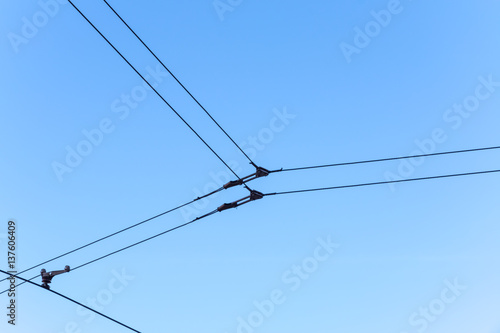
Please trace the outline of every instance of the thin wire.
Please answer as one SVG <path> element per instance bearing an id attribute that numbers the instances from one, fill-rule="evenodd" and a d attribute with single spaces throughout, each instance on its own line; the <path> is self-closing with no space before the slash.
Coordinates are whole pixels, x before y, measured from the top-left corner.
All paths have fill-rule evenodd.
<path id="1" fill-rule="evenodd" d="M 150 237 L 125 247 L 102 256 L 80 265 L 75 267 L 71 269 L 73 271 L 85 266 L 103 259 L 117 253 L 121 252 L 125 250 L 136 246 L 165 234 L 184 227 L 202 219 L 218 212 L 218 210 L 216 209 L 206 214 L 196 218 L 188 222 L 172 228 Z M 33 280 L 39 276 L 39 274 L 29 279 L 29 281 Z M 16 287 L 23 284 L 28 281 L 17 284 Z M 6 292 L 10 289 L 7 289 L 0 293 L 1 294 Z"/>
<path id="2" fill-rule="evenodd" d="M 328 167 L 341 166 L 357 164 L 369 163 L 385 161 L 432 156 L 452 154 L 492 150 L 499 149 L 500 146 L 489 147 L 470 149 L 442 152 L 418 155 L 414 155 L 399 157 L 370 160 L 323 165 L 288 169 L 270 171 L 270 173 L 285 171 L 291 171 L 308 169 Z M 20 274 L 67 255 L 82 249 L 86 247 L 106 239 L 127 230 L 166 214 L 190 204 L 196 201 L 220 191 L 224 188 L 222 187 L 214 191 L 201 197 L 199 197 L 187 203 L 155 216 L 131 226 L 104 237 L 61 255 L 31 267 L 18 273 Z M 2 279 L 0 282 L 4 281 L 7 279 Z"/>
<path id="3" fill-rule="evenodd" d="M 478 148 L 453 151 L 442 152 L 425 154 L 418 155 L 414 155 L 398 157 L 386 158 L 360 161 L 339 163 L 304 167 L 293 168 L 283 169 L 271 171 L 271 173 L 278 172 L 293 171 L 310 169 L 321 168 L 342 166 L 360 164 L 379 162 L 404 159 L 424 157 L 452 154 L 472 152 L 500 149 L 500 146 L 494 146 L 492 147 Z"/>
<path id="4" fill-rule="evenodd" d="M 142 221 L 133 225 L 120 230 L 103 237 L 72 250 L 60 255 L 24 270 L 17 274 L 21 274 L 35 268 L 70 254 L 80 250 L 114 236 L 148 222 L 186 206 L 206 197 L 210 196 L 224 189 L 223 187 L 215 190 L 209 193 L 195 199 L 187 203 L 181 205 L 159 214 Z M 7 278 L 0 280 L 0 282 L 7 280 Z M 5 291 L 0 293 L 0 294 L 4 293 Z"/>
<path id="5" fill-rule="evenodd" d="M 254 162 L 251 159 L 242 149 L 232 138 L 221 126 L 202 105 L 191 93 L 180 81 L 170 70 L 159 58 L 147 45 L 137 34 L 126 22 L 116 11 L 106 0 L 103 0 L 106 4 L 122 22 L 134 35 L 143 45 L 155 58 L 163 67 L 176 81 L 188 94 L 198 105 L 210 118 L 219 128 L 231 141 L 244 155 L 250 162 L 251 164 L 255 166 Z"/>
<path id="6" fill-rule="evenodd" d="M 338 186 L 318 188 L 289 191 L 279 192 L 265 194 L 265 196 L 277 195 L 298 193 L 319 191 L 328 190 L 332 190 L 348 188 L 359 187 L 388 184 L 397 183 L 417 181 L 434 179 L 445 178 L 457 177 L 475 175 L 492 173 L 496 173 L 500 172 L 500 170 L 491 170 L 487 171 L 484 171 L 454 174 L 435 176 L 416 178 L 387 181 L 376 182 L 359 184 Z"/>
<path id="7" fill-rule="evenodd" d="M 187 122 L 166 100 L 145 78 L 118 50 L 99 30 L 78 8 L 71 0 L 67 0 L 75 9 L 95 30 L 120 56 L 142 79 L 161 99 L 186 125 L 210 150 L 239 180 L 240 178 L 234 171 L 211 147 Z"/>
<path id="8" fill-rule="evenodd" d="M 108 316 L 89 307 L 69 297 L 62 294 L 51 289 L 47 289 L 29 280 L 23 278 L 17 275 L 13 275 L 5 271 L 1 270 L 0 271 L 0 272 L 6 274 L 10 277 L 14 277 L 18 279 L 23 280 L 25 284 L 26 282 L 41 288 L 49 291 L 74 303 L 87 309 L 97 314 L 114 322 L 135 332 L 136 332 L 140 333 L 141 332 L 123 323 Z"/>
<path id="9" fill-rule="evenodd" d="M 215 210 L 197 218 L 193 220 L 167 230 L 155 235 L 140 241 L 133 244 L 112 252 L 83 264 L 76 267 L 72 270 L 75 270 L 95 262 L 103 259 L 112 255 L 133 247 L 158 237 L 165 234 L 181 228 L 191 224 L 204 218 L 214 214 L 218 212 L 217 208 L 216 210 Z"/>

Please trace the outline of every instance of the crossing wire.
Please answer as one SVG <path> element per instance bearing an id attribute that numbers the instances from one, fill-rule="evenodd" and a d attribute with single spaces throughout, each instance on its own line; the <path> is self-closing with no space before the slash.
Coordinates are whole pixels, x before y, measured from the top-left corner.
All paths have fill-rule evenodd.
<path id="1" fill-rule="evenodd" d="M 83 249 L 87 247 L 119 234 L 126 231 L 153 220 L 184 207 L 197 201 L 210 196 L 224 189 L 225 188 L 221 187 L 220 188 L 193 200 L 154 216 L 135 224 L 115 232 L 91 242 L 62 254 L 26 269 L 17 274 L 21 274 L 31 270 L 45 264 L 53 261 L 60 258 Z M 0 280 L 0 282 L 7 280 L 7 278 Z M 0 294 L 4 293 L 5 292 L 0 292 Z"/>
<path id="2" fill-rule="evenodd" d="M 277 192 L 265 194 L 265 196 L 279 195 L 300 193 L 309 192 L 321 191 L 328 190 L 333 190 L 349 188 L 371 186 L 375 185 L 392 184 L 397 183 L 418 181 L 435 179 L 457 177 L 475 175 L 485 174 L 496 173 L 500 172 L 500 170 L 489 170 L 487 171 L 482 171 L 465 173 L 434 176 L 425 177 L 417 178 L 403 179 L 377 182 L 357 184 L 337 186 L 318 188 L 297 190 L 289 191 Z"/>
<path id="3" fill-rule="evenodd" d="M 103 0 L 106 4 L 121 21 L 133 34 L 152 55 L 186 92 L 197 104 L 210 118 L 219 128 L 230 140 L 243 154 L 247 158 L 251 164 L 255 166 L 255 164 L 252 160 L 243 150 L 233 139 L 222 127 L 212 116 L 206 109 L 192 94 L 180 81 L 173 73 L 159 58 L 142 39 L 138 35 L 122 17 L 108 2 L 109 1 Z"/>
<path id="4" fill-rule="evenodd" d="M 197 198 L 189 202 L 169 210 L 128 227 L 113 233 L 60 255 L 36 265 L 24 270 L 18 273 L 20 274 L 75 252 L 106 239 L 150 221 L 181 208 L 203 198 L 207 197 L 220 191 L 225 188 L 221 187 L 203 196 Z M 420 157 L 473 152 L 488 150 L 499 149 L 499 146 L 480 148 L 442 152 L 419 155 L 414 155 L 399 157 L 353 162 L 341 163 L 309 167 L 289 169 L 277 170 L 271 172 L 287 171 L 336 166 L 347 165 L 376 162 Z M 274 195 L 327 190 L 365 186 L 387 184 L 420 180 L 451 177 L 454 177 L 458 175 L 448 175 L 444 176 L 427 177 L 416 179 L 407 179 L 372 183 L 349 185 L 330 187 L 325 188 L 290 191 L 265 194 L 268 195 Z M 490 171 L 485 172 L 479 172 L 482 173 L 489 173 Z M 2 279 L 0 282 L 4 281 L 7 279 Z M 467 174 L 458 174 L 461 175 L 469 175 Z M 36 278 L 38 275 L 32 278 L 32 279 Z M 0 293 L 1 294 L 7 291 L 0 292 Z"/>
<path id="5" fill-rule="evenodd" d="M 400 183 L 447 178 L 468 176 L 486 174 L 499 173 L 500 169 L 496 170 L 492 170 L 453 174 L 441 175 L 416 178 L 405 179 L 386 181 L 366 183 L 346 185 L 328 187 L 308 189 L 297 190 L 277 192 L 264 194 L 264 196 L 269 196 L 300 193 L 342 189 L 348 188 L 363 187 L 377 185 Z M 217 209 L 213 211 L 181 225 L 175 227 L 133 244 L 112 252 L 83 264 L 76 267 L 73 270 L 80 268 L 92 263 L 103 259 L 117 253 L 153 239 L 162 235 L 184 227 L 195 222 L 218 212 Z M 30 279 L 32 280 L 38 277 L 38 275 Z M 24 284 L 22 282 L 18 285 Z M 1 293 L 9 291 L 7 290 Z"/>
<path id="6" fill-rule="evenodd" d="M 490 173 L 498 173 L 500 170 L 485 171 L 426 177 L 369 183 L 319 188 L 279 192 L 265 194 L 266 196 L 329 190 L 386 184 L 444 178 L 457 177 Z M 122 58 L 150 87 L 162 100 L 195 134 L 238 179 L 239 177 L 227 164 L 163 97 L 115 47 L 90 21 L 70 0 L 69 2 L 80 14 L 99 34 Z M 452 154 L 470 152 L 500 148 L 500 147 L 493 147 L 436 153 L 370 160 L 313 166 L 277 170 L 272 172 L 285 171 L 292 171 L 348 165 L 360 164 L 394 160 Z M 202 109 L 244 155 L 249 160 L 251 164 L 255 165 L 251 159 L 189 91 L 165 65 L 113 8 L 106 0 L 103 0 L 108 6 L 169 73 L 178 83 Z M 95 259 L 74 268 L 73 270 L 80 268 L 105 258 L 153 239 L 167 233 L 186 226 L 210 215 L 214 214 L 219 211 L 215 210 L 211 212 L 186 223 L 173 228 Z M 156 218 L 187 205 L 199 199 L 199 198 L 190 202 L 126 228 L 90 243 L 21 272 L 22 273 L 91 245 Z M 60 296 L 86 308 L 133 331 L 140 332 L 118 321 L 82 304 L 64 295 L 49 289 L 52 292 Z M 32 284 L 41 287 L 31 281 L 39 275 L 29 280 L 16 275 L 15 277 Z M 10 273 L 0 270 L 2 273 L 12 276 Z"/>
<path id="7" fill-rule="evenodd" d="M 113 255 L 151 240 L 168 233 L 187 226 L 218 212 L 220 212 L 216 209 L 208 213 L 198 217 L 190 221 L 185 223 L 169 229 L 155 235 L 142 240 L 102 256 L 75 267 L 70 270 L 74 271 L 90 264 L 96 262 Z M 33 280 L 41 275 L 37 275 L 27 280 L 22 278 L 23 282 L 19 283 L 16 287 Z M 10 289 L 6 289 L 1 294 L 6 292 Z"/>
<path id="8" fill-rule="evenodd" d="M 426 157 L 442 155 L 455 154 L 481 151 L 492 150 L 500 149 L 500 146 L 494 146 L 490 147 L 478 148 L 442 152 L 414 155 L 378 159 L 357 161 L 353 162 L 349 162 L 311 166 L 292 168 L 282 169 L 271 171 L 270 173 L 280 172 L 293 171 L 312 169 L 332 167 L 362 164 L 379 162 L 397 160 L 405 159 Z"/>
<path id="9" fill-rule="evenodd" d="M 9 278 L 13 277 L 19 279 L 23 281 L 23 283 L 29 283 L 36 286 L 49 291 L 76 304 L 85 308 L 89 310 L 122 326 L 129 329 L 129 330 L 140 333 L 141 332 L 127 325 L 104 314 L 85 305 L 69 297 L 62 294 L 51 289 L 47 289 L 29 280 L 23 278 L 17 275 L 14 275 L 0 269 L 0 272 L 5 274 L 9 276 Z"/>
<path id="10" fill-rule="evenodd" d="M 149 81 L 147 81 L 143 75 L 137 70 L 117 48 L 111 43 L 91 21 L 87 18 L 71 0 L 67 0 L 73 7 L 93 28 L 115 51 L 137 74 L 160 98 L 185 124 L 210 150 L 238 179 L 240 179 L 233 169 L 219 156 L 212 148 L 189 124 L 167 101 L 153 86 Z M 246 185 L 245 186 L 249 191 L 250 189 Z"/>

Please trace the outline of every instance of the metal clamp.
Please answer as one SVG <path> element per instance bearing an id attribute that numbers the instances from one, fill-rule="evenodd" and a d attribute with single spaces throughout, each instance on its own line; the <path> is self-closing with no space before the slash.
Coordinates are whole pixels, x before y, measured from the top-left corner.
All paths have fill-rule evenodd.
<path id="1" fill-rule="evenodd" d="M 230 181 L 224 185 L 222 186 L 226 189 L 236 186 L 241 185 L 252 180 L 262 177 L 268 176 L 271 172 L 268 170 L 262 167 L 256 166 L 256 172 L 252 174 L 242 178 L 234 181 Z"/>
<path id="2" fill-rule="evenodd" d="M 60 270 L 48 272 L 47 273 L 45 269 L 41 269 L 42 284 L 41 286 L 46 289 L 50 289 L 49 283 L 51 283 L 53 277 L 70 271 L 70 266 L 66 265 L 64 269 L 65 270 Z"/>
<path id="3" fill-rule="evenodd" d="M 229 209 L 238 207 L 239 206 L 255 200 L 262 199 L 264 196 L 264 194 L 260 192 L 254 190 L 250 190 L 250 195 L 239 200 L 229 203 L 225 203 L 219 207 L 218 206 L 217 211 L 221 212 L 221 211 Z"/>

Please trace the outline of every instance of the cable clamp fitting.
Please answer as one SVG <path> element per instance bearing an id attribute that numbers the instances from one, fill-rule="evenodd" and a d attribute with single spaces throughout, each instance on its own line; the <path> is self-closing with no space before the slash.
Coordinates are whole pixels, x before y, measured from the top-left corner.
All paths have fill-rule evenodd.
<path id="1" fill-rule="evenodd" d="M 236 186 L 241 185 L 243 184 L 243 180 L 242 179 L 238 179 L 240 180 L 230 181 L 224 185 L 223 184 L 224 189 L 228 189 L 228 188 Z"/>
<path id="2" fill-rule="evenodd" d="M 255 200 L 262 199 L 264 196 L 264 194 L 258 191 L 252 190 L 251 191 L 249 201 L 253 201 Z"/>
<path id="3" fill-rule="evenodd" d="M 234 202 L 230 203 L 225 203 L 216 209 L 220 212 L 224 210 L 225 210 L 237 207 L 238 206 L 237 202 Z"/>
<path id="4" fill-rule="evenodd" d="M 229 203 L 225 203 L 219 207 L 218 206 L 217 211 L 221 212 L 221 211 L 229 209 L 238 207 L 239 206 L 255 200 L 262 199 L 265 195 L 259 191 L 251 190 L 250 195 L 239 200 Z"/>

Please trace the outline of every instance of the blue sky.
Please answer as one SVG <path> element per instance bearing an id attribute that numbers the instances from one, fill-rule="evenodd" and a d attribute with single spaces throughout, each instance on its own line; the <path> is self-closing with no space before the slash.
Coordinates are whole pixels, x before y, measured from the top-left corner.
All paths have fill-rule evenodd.
<path id="1" fill-rule="evenodd" d="M 202 221 L 54 279 L 52 288 L 143 332 L 315 332 L 499 332 L 498 190 L 499 174 L 270 197 L 208 217 Z M 110 2 L 125 19 L 259 166 L 275 169 L 406 155 L 425 151 L 436 152 L 498 145 L 500 86 L 498 1 L 449 2 L 414 0 L 319 2 L 286 1 L 145 1 L 132 4 Z M 5 253 L 7 221 L 16 220 L 18 239 L 17 260 L 19 271 L 191 200 L 234 176 L 159 99 L 67 2 L 56 0 L 1 2 L 0 27 L 2 111 L 0 125 L 0 181 L 1 195 L 0 245 Z M 485 170 L 498 169 L 498 152 L 480 153 L 275 174 L 249 183 L 250 187 L 263 193 Z M 255 169 L 127 30 L 102 1 L 74 2 L 156 88 L 242 178 Z M 78 309 L 73 303 L 26 284 L 18 289 L 17 326 L 10 325 L 2 314 L 1 332 L 127 332 L 122 326 Z M 78 265 L 153 235 L 247 195 L 244 188 L 234 188 L 44 266 L 49 271 Z M 4 313 L 9 300 L 4 293 L 0 298 Z M 39 273 L 40 267 L 22 275 L 29 278 Z M 8 267 L 4 254 L 0 267 Z"/>

